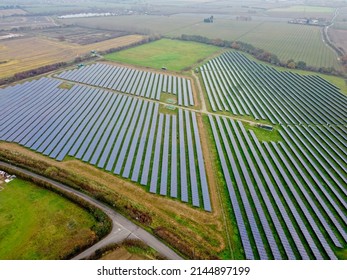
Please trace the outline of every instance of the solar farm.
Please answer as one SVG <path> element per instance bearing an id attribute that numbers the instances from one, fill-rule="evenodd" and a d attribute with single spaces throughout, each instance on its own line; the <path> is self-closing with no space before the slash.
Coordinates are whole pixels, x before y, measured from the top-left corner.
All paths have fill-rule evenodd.
<path id="1" fill-rule="evenodd" d="M 195 113 L 179 109 L 178 116 L 159 114 L 159 104 L 142 99 L 81 85 L 75 85 L 70 90 L 58 88 L 62 81 L 49 78 L 42 79 L 7 88 L 1 91 L 2 102 L 1 111 L 5 113 L 1 126 L 0 140 L 17 143 L 38 152 L 60 161 L 68 155 L 148 187 L 151 192 L 179 199 L 184 202 L 188 202 L 197 207 L 203 207 L 206 211 L 211 211 L 206 175 Z"/>
<path id="2" fill-rule="evenodd" d="M 177 95 L 179 106 L 194 106 L 194 100 L 192 91 L 191 80 L 171 75 L 167 75 L 123 67 L 119 67 L 103 64 L 93 64 L 93 65 L 78 69 L 67 71 L 59 75 L 58 77 L 67 80 L 114 90 L 121 92 L 156 100 L 160 100 L 161 92 Z"/>
<path id="3" fill-rule="evenodd" d="M 274 124 L 300 124 L 304 123 L 313 124 L 346 124 L 347 120 L 347 98 L 341 94 L 338 88 L 318 76 L 304 76 L 289 72 L 280 72 L 271 67 L 260 64 L 250 60 L 240 53 L 234 52 L 227 52 L 222 55 L 208 62 L 200 68 L 203 80 L 212 111 L 217 112 L 222 111 L 226 111 L 236 115 L 246 115 L 251 116 L 257 120 L 267 120 Z"/>
<path id="4" fill-rule="evenodd" d="M 336 87 L 317 76 L 303 76 L 286 72 L 279 72 L 272 68 L 253 62 L 237 52 L 227 52 L 200 67 L 201 75 L 212 110 L 216 112 L 227 111 L 234 115 L 251 116 L 256 119 L 267 120 L 274 124 L 281 124 L 279 131 L 283 141 L 279 142 L 260 142 L 252 130 L 247 131 L 240 121 L 236 122 L 229 118 L 208 116 L 211 127 L 223 173 L 245 254 L 247 259 L 337 259 L 333 248 L 345 248 L 347 243 L 347 99 Z"/>
<path id="5" fill-rule="evenodd" d="M 0 89 L 2 120 L 0 126 L 0 141 L 17 143 L 34 151 L 59 161 L 72 157 L 141 186 L 151 193 L 178 200 L 209 212 L 213 212 L 215 205 L 210 201 L 209 176 L 214 176 L 225 185 L 231 210 L 227 221 L 236 224 L 245 259 L 337 259 L 336 250 L 347 247 L 347 99 L 337 87 L 317 76 L 304 76 L 287 72 L 281 72 L 250 60 L 239 52 L 226 52 L 200 66 L 200 77 L 212 112 L 202 111 L 196 104 L 193 79 L 175 75 L 101 63 L 94 63 L 77 69 L 67 70 L 50 78 L 45 77 Z M 278 142 L 261 142 L 252 129 L 246 129 L 243 122 L 232 119 L 236 116 L 245 116 L 275 124 L 282 140 Z M 206 161 L 209 156 L 202 151 L 202 128 L 211 132 L 210 149 L 216 151 L 215 174 L 207 176 Z M 165 104 L 161 97 L 165 93 L 177 98 L 177 104 L 170 104 L 172 113 L 164 113 L 160 110 Z M 206 126 L 198 126 L 198 120 L 201 115 L 207 118 Z M 62 83 L 71 83 L 71 88 L 63 88 Z"/>

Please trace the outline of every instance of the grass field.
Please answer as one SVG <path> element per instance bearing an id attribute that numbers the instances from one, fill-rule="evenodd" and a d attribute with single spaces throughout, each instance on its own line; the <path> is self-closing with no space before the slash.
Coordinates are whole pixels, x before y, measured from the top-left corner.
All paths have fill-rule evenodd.
<path id="1" fill-rule="evenodd" d="M 121 46 L 125 46 L 142 40 L 144 37 L 140 35 L 130 35 L 88 45 L 84 45 L 70 44 L 66 42 L 59 42 L 38 37 L 15 39 L 17 40 L 8 40 L 0 43 L 0 61 L 4 61 L 7 63 L 0 63 L 0 78 L 8 77 L 13 75 L 16 73 L 25 71 L 52 64 L 59 62 L 72 60 L 77 57 L 88 53 L 92 50 L 101 51 Z"/>
<path id="2" fill-rule="evenodd" d="M 161 69 L 159 68 L 165 67 L 169 70 L 180 71 L 197 63 L 203 59 L 212 55 L 220 50 L 220 48 L 212 46 L 191 42 L 185 42 L 167 39 L 163 39 L 151 43 L 115 53 L 105 56 L 106 59 L 120 62 L 130 64 L 154 68 Z"/>
<path id="3" fill-rule="evenodd" d="M 94 218 L 79 207 L 58 195 L 38 187 L 31 183 L 16 178 L 15 180 L 5 185 L 4 189 L 0 193 L 0 259 L 58 259 L 72 252 L 76 246 L 84 246 L 94 241 L 95 236 L 94 232 L 90 230 L 94 223 Z"/>

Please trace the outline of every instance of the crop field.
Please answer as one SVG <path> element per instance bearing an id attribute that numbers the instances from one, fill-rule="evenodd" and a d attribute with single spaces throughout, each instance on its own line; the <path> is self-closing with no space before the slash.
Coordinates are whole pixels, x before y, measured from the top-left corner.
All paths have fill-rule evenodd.
<path id="1" fill-rule="evenodd" d="M 89 163 L 107 171 L 145 186 L 150 192 L 179 199 L 184 202 L 188 202 L 197 207 L 203 207 L 206 211 L 211 211 L 211 206 L 204 162 L 195 112 L 184 111 L 180 109 L 176 115 L 159 114 L 159 104 L 128 96 L 86 86 L 76 85 L 69 90 L 60 88 L 61 81 L 47 78 L 42 79 L 7 88 L 0 91 L 2 101 L 1 110 L 6 115 L 1 125 L 0 140 L 18 143 L 26 147 L 60 161 L 68 155 Z"/>
<path id="2" fill-rule="evenodd" d="M 213 111 L 228 111 L 236 115 L 246 115 L 254 117 L 256 119 L 268 120 L 274 124 L 345 124 L 347 121 L 347 114 L 345 109 L 347 105 L 347 97 L 341 93 L 337 87 L 317 76 L 304 76 L 287 72 L 280 72 L 270 67 L 255 62 L 236 52 L 227 52 L 204 65 L 200 68 L 205 87 L 210 104 Z"/>
<path id="3" fill-rule="evenodd" d="M 296 61 L 305 61 L 308 65 L 318 67 L 334 67 L 337 69 L 341 69 L 337 56 L 334 51 L 325 44 L 322 39 L 321 28 L 314 26 L 308 26 L 292 24 L 281 21 L 276 21 L 269 19 L 255 19 L 247 22 L 235 20 L 235 17 L 229 16 L 216 16 L 216 21 L 212 24 L 207 24 L 202 22 L 201 16 L 193 15 L 178 14 L 167 17 L 163 16 L 141 16 L 104 18 L 96 19 L 92 22 L 87 19 L 79 19 L 67 20 L 66 23 L 76 23 L 83 26 L 106 28 L 117 30 L 122 29 L 130 32 L 157 33 L 165 35 L 173 38 L 179 37 L 183 34 L 204 36 L 213 39 L 220 39 L 232 41 L 237 40 L 246 42 L 270 52 L 278 56 L 280 60 L 285 61 L 292 59 Z M 139 30 L 134 30 L 134 26 L 141 26 Z"/>
<path id="4" fill-rule="evenodd" d="M 337 56 L 334 51 L 329 48 L 322 40 L 321 30 L 319 27 L 289 24 L 285 22 L 259 21 L 240 22 L 232 19 L 220 19 L 213 24 L 206 26 L 202 23 L 176 30 L 168 34 L 170 36 L 179 36 L 182 34 L 194 35 L 193 34 L 209 37 L 207 38 L 218 38 L 231 41 L 235 40 L 245 42 L 251 44 L 256 47 L 261 48 L 278 56 L 279 60 L 286 61 L 293 58 L 296 61 L 304 61 L 309 65 L 319 67 L 334 67 L 339 70 L 341 67 L 337 60 Z M 218 37 L 216 37 L 216 28 L 218 31 Z"/>
<path id="5" fill-rule="evenodd" d="M 0 23 L 0 30 L 11 31 L 9 30 L 14 30 L 22 28 L 27 28 L 29 27 L 33 29 L 38 28 L 45 28 L 54 27 L 55 25 L 49 17 L 43 16 L 38 16 L 34 17 L 28 16 L 13 16 L 9 17 L 2 17 Z"/>
<path id="6" fill-rule="evenodd" d="M 333 67 L 337 69 L 341 69 L 335 52 L 326 45 L 322 40 L 321 28 L 313 26 L 297 25 L 294 24 L 265 22 L 265 23 L 246 34 L 238 38 L 238 40 L 246 42 L 270 52 L 278 56 L 279 59 L 285 61 L 292 59 L 296 61 L 305 61 L 307 65 L 318 67 Z"/>
<path id="7" fill-rule="evenodd" d="M 253 259 L 337 259 L 334 251 L 347 245 L 346 187 L 347 183 L 347 157 L 346 127 L 316 127 L 296 126 L 284 127 L 281 132 L 284 142 L 259 142 L 253 131 L 246 131 L 241 122 L 235 122 L 224 117 L 215 117 L 209 116 L 225 180 L 227 185 L 234 214 L 236 219 L 246 258 Z"/>
<path id="8" fill-rule="evenodd" d="M 23 15 L 27 14 L 27 12 L 21 9 L 0 9 L 0 17 L 6 17 L 16 15 Z"/>
<path id="9" fill-rule="evenodd" d="M 202 22 L 202 18 L 198 16 L 190 15 L 191 16 L 177 15 L 166 16 L 144 15 L 138 15 L 134 16 L 123 16 L 105 17 L 93 18 L 93 21 L 87 18 L 79 18 L 58 20 L 61 24 L 76 24 L 80 26 L 88 27 L 93 28 L 98 27 L 103 29 L 114 30 L 122 30 L 130 32 L 149 34 L 156 34 L 156 33 L 164 35 L 175 30 L 179 30 L 185 27 L 197 24 Z"/>
<path id="10" fill-rule="evenodd" d="M 293 6 L 277 8 L 267 10 L 267 14 L 271 16 L 283 17 L 292 18 L 299 18 L 303 17 L 312 18 L 324 18 L 329 19 L 333 16 L 334 8 L 330 7 L 322 6 L 313 6 L 300 5 L 296 6 Z"/>
<path id="11" fill-rule="evenodd" d="M 73 251 L 75 247 L 88 245 L 95 241 L 95 234 L 91 229 L 95 222 L 94 218 L 79 207 L 60 196 L 26 181 L 17 178 L 11 182 L 5 185 L 4 189 L 0 192 L 0 260 L 37 259 L 59 259 L 63 256 L 67 255 Z"/>
<path id="12" fill-rule="evenodd" d="M 347 24 L 346 24 L 344 29 L 340 29 L 330 28 L 329 31 L 329 35 L 331 40 L 338 48 L 343 50 L 346 54 L 347 52 Z"/>
<path id="13" fill-rule="evenodd" d="M 38 30 L 40 31 L 35 30 L 34 34 L 51 38 L 55 39 L 59 41 L 66 41 L 70 43 L 82 45 L 86 45 L 91 44 L 124 36 L 128 35 L 127 32 L 121 31 L 113 31 L 93 29 L 74 26 L 70 27 L 48 28 L 50 29 Z"/>
<path id="14" fill-rule="evenodd" d="M 59 78 L 104 88 L 109 89 L 151 99 L 160 100 L 162 92 L 177 95 L 178 105 L 190 106 L 194 106 L 194 100 L 191 83 L 189 79 L 173 76 L 138 70 L 136 69 L 124 67 L 119 67 L 98 63 L 97 64 L 89 65 L 80 69 L 77 69 L 66 71 L 58 75 Z"/>
<path id="15" fill-rule="evenodd" d="M 168 70 L 179 71 L 185 70 L 203 59 L 212 55 L 220 50 L 220 48 L 193 42 L 188 42 L 173 40 L 163 39 L 151 43 L 107 55 L 105 58 L 114 61 L 135 65 L 155 68 L 159 69 L 163 67 L 167 68 Z"/>
<path id="16" fill-rule="evenodd" d="M 37 37 L 17 39 L 15 40 L 1 41 L 0 46 L 0 61 L 6 61 L 0 64 L 0 78 L 3 78 L 11 76 L 17 73 L 64 61 L 70 61 L 77 57 L 88 53 L 92 50 L 100 51 L 127 45 L 141 41 L 145 37 L 140 35 L 130 35 L 96 43 L 82 46 L 65 42 L 59 42 Z"/>

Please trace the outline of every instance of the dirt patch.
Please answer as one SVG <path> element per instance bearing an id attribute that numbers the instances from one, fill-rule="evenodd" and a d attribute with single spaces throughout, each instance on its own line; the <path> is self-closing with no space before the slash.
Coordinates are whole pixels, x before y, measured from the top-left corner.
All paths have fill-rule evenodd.
<path id="1" fill-rule="evenodd" d="M 139 255 L 133 254 L 127 251 L 125 248 L 121 247 L 120 247 L 111 252 L 108 253 L 101 258 L 99 259 L 102 260 L 143 260 L 148 259 L 144 257 Z"/>

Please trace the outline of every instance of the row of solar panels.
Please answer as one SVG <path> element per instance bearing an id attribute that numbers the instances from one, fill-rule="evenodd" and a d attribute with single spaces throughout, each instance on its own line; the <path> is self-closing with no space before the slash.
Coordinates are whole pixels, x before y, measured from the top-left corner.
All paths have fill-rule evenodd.
<path id="1" fill-rule="evenodd" d="M 209 117 L 216 145 L 224 176 L 229 192 L 230 198 L 244 250 L 247 259 L 259 258 L 264 259 L 272 258 L 277 259 L 336 259 L 333 247 L 345 247 L 347 242 L 346 185 L 347 171 L 334 161 L 338 159 L 342 166 L 347 166 L 346 157 L 338 157 L 338 153 L 346 150 L 344 145 L 334 144 L 335 151 L 331 150 L 331 154 L 321 158 L 317 146 L 304 146 L 309 140 L 304 140 L 299 144 L 289 130 L 295 131 L 298 137 L 301 127 L 284 128 L 284 132 L 280 132 L 287 143 L 260 143 L 253 131 L 247 133 L 241 122 L 237 123 L 224 117 Z M 330 138 L 341 142 L 344 137 L 335 138 L 333 129 L 327 128 L 321 128 L 317 129 L 309 128 L 310 132 L 317 131 L 316 137 L 320 137 L 318 133 L 329 135 L 323 139 L 328 142 Z M 342 135 L 347 136 L 340 128 L 334 128 Z M 335 172 L 328 171 L 334 166 Z"/>
<path id="2" fill-rule="evenodd" d="M 347 98 L 338 91 L 335 86 L 329 84 L 313 76 L 302 76 L 288 72 L 268 71 L 254 71 L 248 67 L 254 63 L 238 53 L 234 52 L 230 52 L 214 59 L 201 67 L 202 76 L 209 100 L 213 111 L 229 111 L 234 114 L 239 115 L 250 115 L 257 119 L 269 119 L 272 123 L 295 124 L 307 123 L 322 124 L 344 124 L 347 120 Z"/>
<path id="3" fill-rule="evenodd" d="M 178 121 L 176 115 L 164 115 L 159 113 L 159 104 L 104 90 L 80 85 L 75 85 L 69 90 L 59 88 L 60 82 L 54 79 L 42 78 L 42 79 L 0 91 L 1 100 L 0 109 L 5 113 L 1 125 L 0 140 L 18 143 L 31 149 L 58 160 L 63 160 L 67 154 L 101 168 L 149 187 L 151 192 L 178 198 L 185 202 L 189 202 L 198 207 L 203 207 L 206 211 L 211 211 L 211 207 L 204 163 L 195 113 L 179 110 Z"/>
<path id="4" fill-rule="evenodd" d="M 190 80 L 180 77 L 150 72 L 124 67 L 118 67 L 106 64 L 97 63 L 77 69 L 66 71 L 58 75 L 59 78 L 95 86 L 114 90 L 152 99 L 159 100 L 162 92 L 169 93 L 177 95 L 178 105 L 183 106 L 194 106 L 194 101 L 191 82 Z"/>

